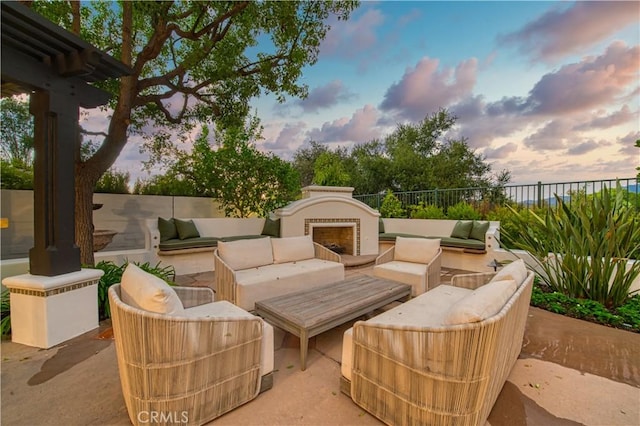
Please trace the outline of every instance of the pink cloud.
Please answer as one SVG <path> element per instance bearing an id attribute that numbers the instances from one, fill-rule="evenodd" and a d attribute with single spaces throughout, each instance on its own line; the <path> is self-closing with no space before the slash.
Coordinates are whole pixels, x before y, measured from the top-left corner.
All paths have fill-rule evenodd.
<path id="1" fill-rule="evenodd" d="M 365 105 L 362 109 L 358 109 L 350 119 L 345 117 L 329 122 L 324 123 L 320 129 L 314 129 L 308 133 L 308 137 L 312 140 L 323 143 L 346 142 L 352 142 L 359 143 L 369 141 L 380 136 L 380 131 L 377 127 L 378 118 L 379 114 L 377 109 L 370 105 Z"/>
<path id="2" fill-rule="evenodd" d="M 424 118 L 425 116 L 464 98 L 470 95 L 476 83 L 477 61 L 475 57 L 460 63 L 455 69 L 447 68 L 439 71 L 439 60 L 426 57 L 419 61 L 415 68 L 407 70 L 401 80 L 390 87 L 387 91 L 380 108 L 385 111 L 397 111 L 402 117 L 412 121 L 418 121 Z"/>
<path id="3" fill-rule="evenodd" d="M 531 22 L 519 31 L 499 37 L 499 41 L 509 44 L 518 44 L 522 52 L 533 55 L 534 59 L 549 61 L 560 58 L 568 54 L 575 53 L 604 39 L 608 36 L 617 32 L 623 28 L 639 21 L 640 11 L 640 3 L 633 1 L 629 2 L 621 1 L 590 1 L 588 2 L 577 2 L 566 9 L 555 8 Z"/>
<path id="4" fill-rule="evenodd" d="M 614 102 L 618 96 L 624 95 L 629 86 L 637 84 L 640 65 L 640 46 L 628 47 L 621 41 L 611 43 L 602 56 L 585 58 L 581 62 L 563 66 L 558 71 L 544 75 L 531 91 L 525 105 L 532 113 L 554 115 L 589 110 L 594 107 Z"/>
<path id="5" fill-rule="evenodd" d="M 514 153 L 518 150 L 517 144 L 510 142 L 496 148 L 486 148 L 483 152 L 488 160 L 497 159 L 505 159 L 510 157 Z"/>
<path id="6" fill-rule="evenodd" d="M 261 145 L 266 150 L 277 152 L 290 150 L 291 148 L 300 144 L 304 139 L 304 132 L 306 128 L 306 123 L 299 121 L 301 122 L 287 123 L 281 128 L 274 126 L 270 126 L 266 127 L 263 133 L 264 141 Z"/>
<path id="7" fill-rule="evenodd" d="M 341 21 L 334 17 L 330 18 L 331 29 L 327 33 L 325 38 L 322 42 L 320 49 L 321 55 L 334 55 L 349 58 L 357 54 L 374 46 L 377 42 L 376 31 L 377 27 L 383 23 L 384 17 L 380 10 L 374 9 L 370 9 L 359 17 L 353 16 L 348 21 Z"/>
<path id="8" fill-rule="evenodd" d="M 587 122 L 575 127 L 575 130 L 604 129 L 613 127 L 627 123 L 638 119 L 638 114 L 631 111 L 628 105 L 623 105 L 621 109 L 608 115 L 599 115 Z"/>
<path id="9" fill-rule="evenodd" d="M 620 154 L 627 155 L 635 159 L 640 167 L 640 148 L 635 146 L 635 142 L 640 139 L 640 131 L 636 131 L 634 132 L 630 132 L 626 135 L 617 139 L 617 143 L 621 145 L 620 150 L 619 149 Z"/>
<path id="10" fill-rule="evenodd" d="M 351 93 L 341 80 L 335 80 L 325 85 L 317 87 L 310 91 L 307 97 L 296 102 L 305 112 L 316 112 L 320 109 L 332 107 L 342 101 L 347 101 L 353 98 L 355 95 Z"/>
<path id="11" fill-rule="evenodd" d="M 602 145 L 606 145 L 606 142 L 601 144 L 591 139 L 573 145 L 566 151 L 567 155 L 581 155 L 586 153 L 591 152 L 597 149 Z"/>
<path id="12" fill-rule="evenodd" d="M 524 140 L 525 145 L 535 150 L 558 150 L 566 148 L 567 139 L 572 132 L 573 125 L 572 121 L 564 119 L 556 119 L 549 122 L 534 133 L 527 136 Z"/>

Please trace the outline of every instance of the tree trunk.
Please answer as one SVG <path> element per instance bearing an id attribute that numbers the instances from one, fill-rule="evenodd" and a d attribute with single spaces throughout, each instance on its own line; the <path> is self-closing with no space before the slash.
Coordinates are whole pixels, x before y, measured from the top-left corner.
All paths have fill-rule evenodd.
<path id="1" fill-rule="evenodd" d="M 95 185 L 88 177 L 86 173 L 76 173 L 75 192 L 75 221 L 76 219 L 75 233 L 76 243 L 80 249 L 81 265 L 88 265 L 93 266 L 95 262 L 93 250 L 93 189 Z"/>

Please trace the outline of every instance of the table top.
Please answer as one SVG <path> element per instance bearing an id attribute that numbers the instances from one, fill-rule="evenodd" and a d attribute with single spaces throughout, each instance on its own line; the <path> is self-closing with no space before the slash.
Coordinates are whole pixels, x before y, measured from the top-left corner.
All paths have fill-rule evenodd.
<path id="1" fill-rule="evenodd" d="M 342 281 L 313 289 L 300 291 L 256 302 L 256 312 L 260 315 L 264 314 L 271 316 L 276 315 L 280 319 L 307 329 L 311 329 L 325 324 L 345 322 L 357 315 L 363 314 L 393 301 L 410 295 L 411 286 L 404 284 L 371 276 L 359 275 Z"/>

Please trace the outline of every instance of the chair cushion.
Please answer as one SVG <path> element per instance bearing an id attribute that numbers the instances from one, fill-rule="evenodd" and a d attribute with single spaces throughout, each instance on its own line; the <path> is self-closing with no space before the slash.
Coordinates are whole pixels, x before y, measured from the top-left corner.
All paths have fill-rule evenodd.
<path id="1" fill-rule="evenodd" d="M 163 242 L 167 240 L 174 239 L 178 238 L 178 234 L 177 230 L 176 225 L 173 218 L 169 219 L 165 219 L 158 216 L 158 228 L 160 235 L 160 241 Z"/>
<path id="2" fill-rule="evenodd" d="M 266 217 L 264 225 L 261 234 L 265 236 L 269 236 L 277 238 L 280 237 L 280 219 L 271 220 L 273 219 Z"/>
<path id="3" fill-rule="evenodd" d="M 440 239 L 409 238 L 397 237 L 394 252 L 394 260 L 401 261 L 428 264 L 438 253 L 440 246 Z"/>
<path id="4" fill-rule="evenodd" d="M 200 237 L 199 232 L 193 220 L 188 220 L 186 221 L 178 219 L 174 219 L 175 224 L 177 229 L 178 236 L 180 239 L 195 238 Z"/>
<path id="5" fill-rule="evenodd" d="M 166 282 L 150 273 L 144 271 L 132 263 L 129 263 L 124 272 L 121 279 L 121 296 L 123 302 L 133 307 L 155 313 L 173 315 L 183 315 L 185 310 L 177 294 Z"/>
<path id="6" fill-rule="evenodd" d="M 466 239 L 469 238 L 473 225 L 473 221 L 460 221 L 459 219 L 456 223 L 450 237 Z"/>
<path id="7" fill-rule="evenodd" d="M 450 325 L 463 324 L 482 321 L 498 313 L 515 292 L 517 287 L 515 280 L 503 280 L 501 281 L 492 281 L 485 285 L 478 288 L 451 306 L 445 315 L 442 321 L 442 325 Z"/>
<path id="8" fill-rule="evenodd" d="M 484 242 L 486 234 L 491 224 L 487 221 L 475 221 L 474 219 L 471 231 L 469 235 L 470 239 L 478 240 Z"/>
<path id="9" fill-rule="evenodd" d="M 512 262 L 497 272 L 495 276 L 490 281 L 514 280 L 518 286 L 522 284 L 526 278 L 528 273 L 523 259 L 519 259 L 513 262 Z"/>
<path id="10" fill-rule="evenodd" d="M 253 268 L 266 265 L 273 263 L 273 255 L 270 237 L 233 241 L 218 241 L 218 253 L 221 259 L 233 270 L 240 270 Z"/>
<path id="11" fill-rule="evenodd" d="M 386 262 L 375 266 L 373 270 L 374 275 L 378 277 L 411 285 L 412 286 L 411 295 L 414 296 L 424 293 L 427 289 L 425 287 L 426 283 L 427 265 L 422 263 L 399 261 L 393 260 L 395 261 Z"/>
<path id="12" fill-rule="evenodd" d="M 314 258 L 315 256 L 315 250 L 313 244 L 312 237 L 309 235 L 305 236 L 280 238 L 271 240 L 271 244 L 273 249 L 273 263 L 277 264 L 282 263 L 292 262 Z"/>

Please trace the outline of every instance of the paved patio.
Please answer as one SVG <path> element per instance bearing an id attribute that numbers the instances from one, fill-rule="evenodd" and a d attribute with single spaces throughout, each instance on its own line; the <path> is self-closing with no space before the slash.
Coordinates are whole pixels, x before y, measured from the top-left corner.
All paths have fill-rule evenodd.
<path id="1" fill-rule="evenodd" d="M 534 425 L 640 425 L 640 334 L 613 329 L 531 308 L 522 352 L 492 411 L 488 422 L 491 426 Z M 48 350 L 41 350 L 6 341 L 2 341 L 1 402 L 1 425 L 130 425 L 121 392 L 114 347 L 109 324 L 105 322 L 98 329 Z M 314 338 L 309 353 L 307 371 L 300 371 L 298 339 L 279 330 L 275 334 L 275 363 L 274 386 L 251 402 L 215 420 L 212 424 L 221 425 L 381 425 L 379 421 L 362 410 L 339 390 L 342 334 L 351 322 Z M 211 285 L 213 275 L 209 273 L 177 278 L 179 283 L 191 285 Z M 370 268 L 348 269 L 348 275 L 370 273 Z M 444 282 L 449 274 L 443 274 Z"/>

